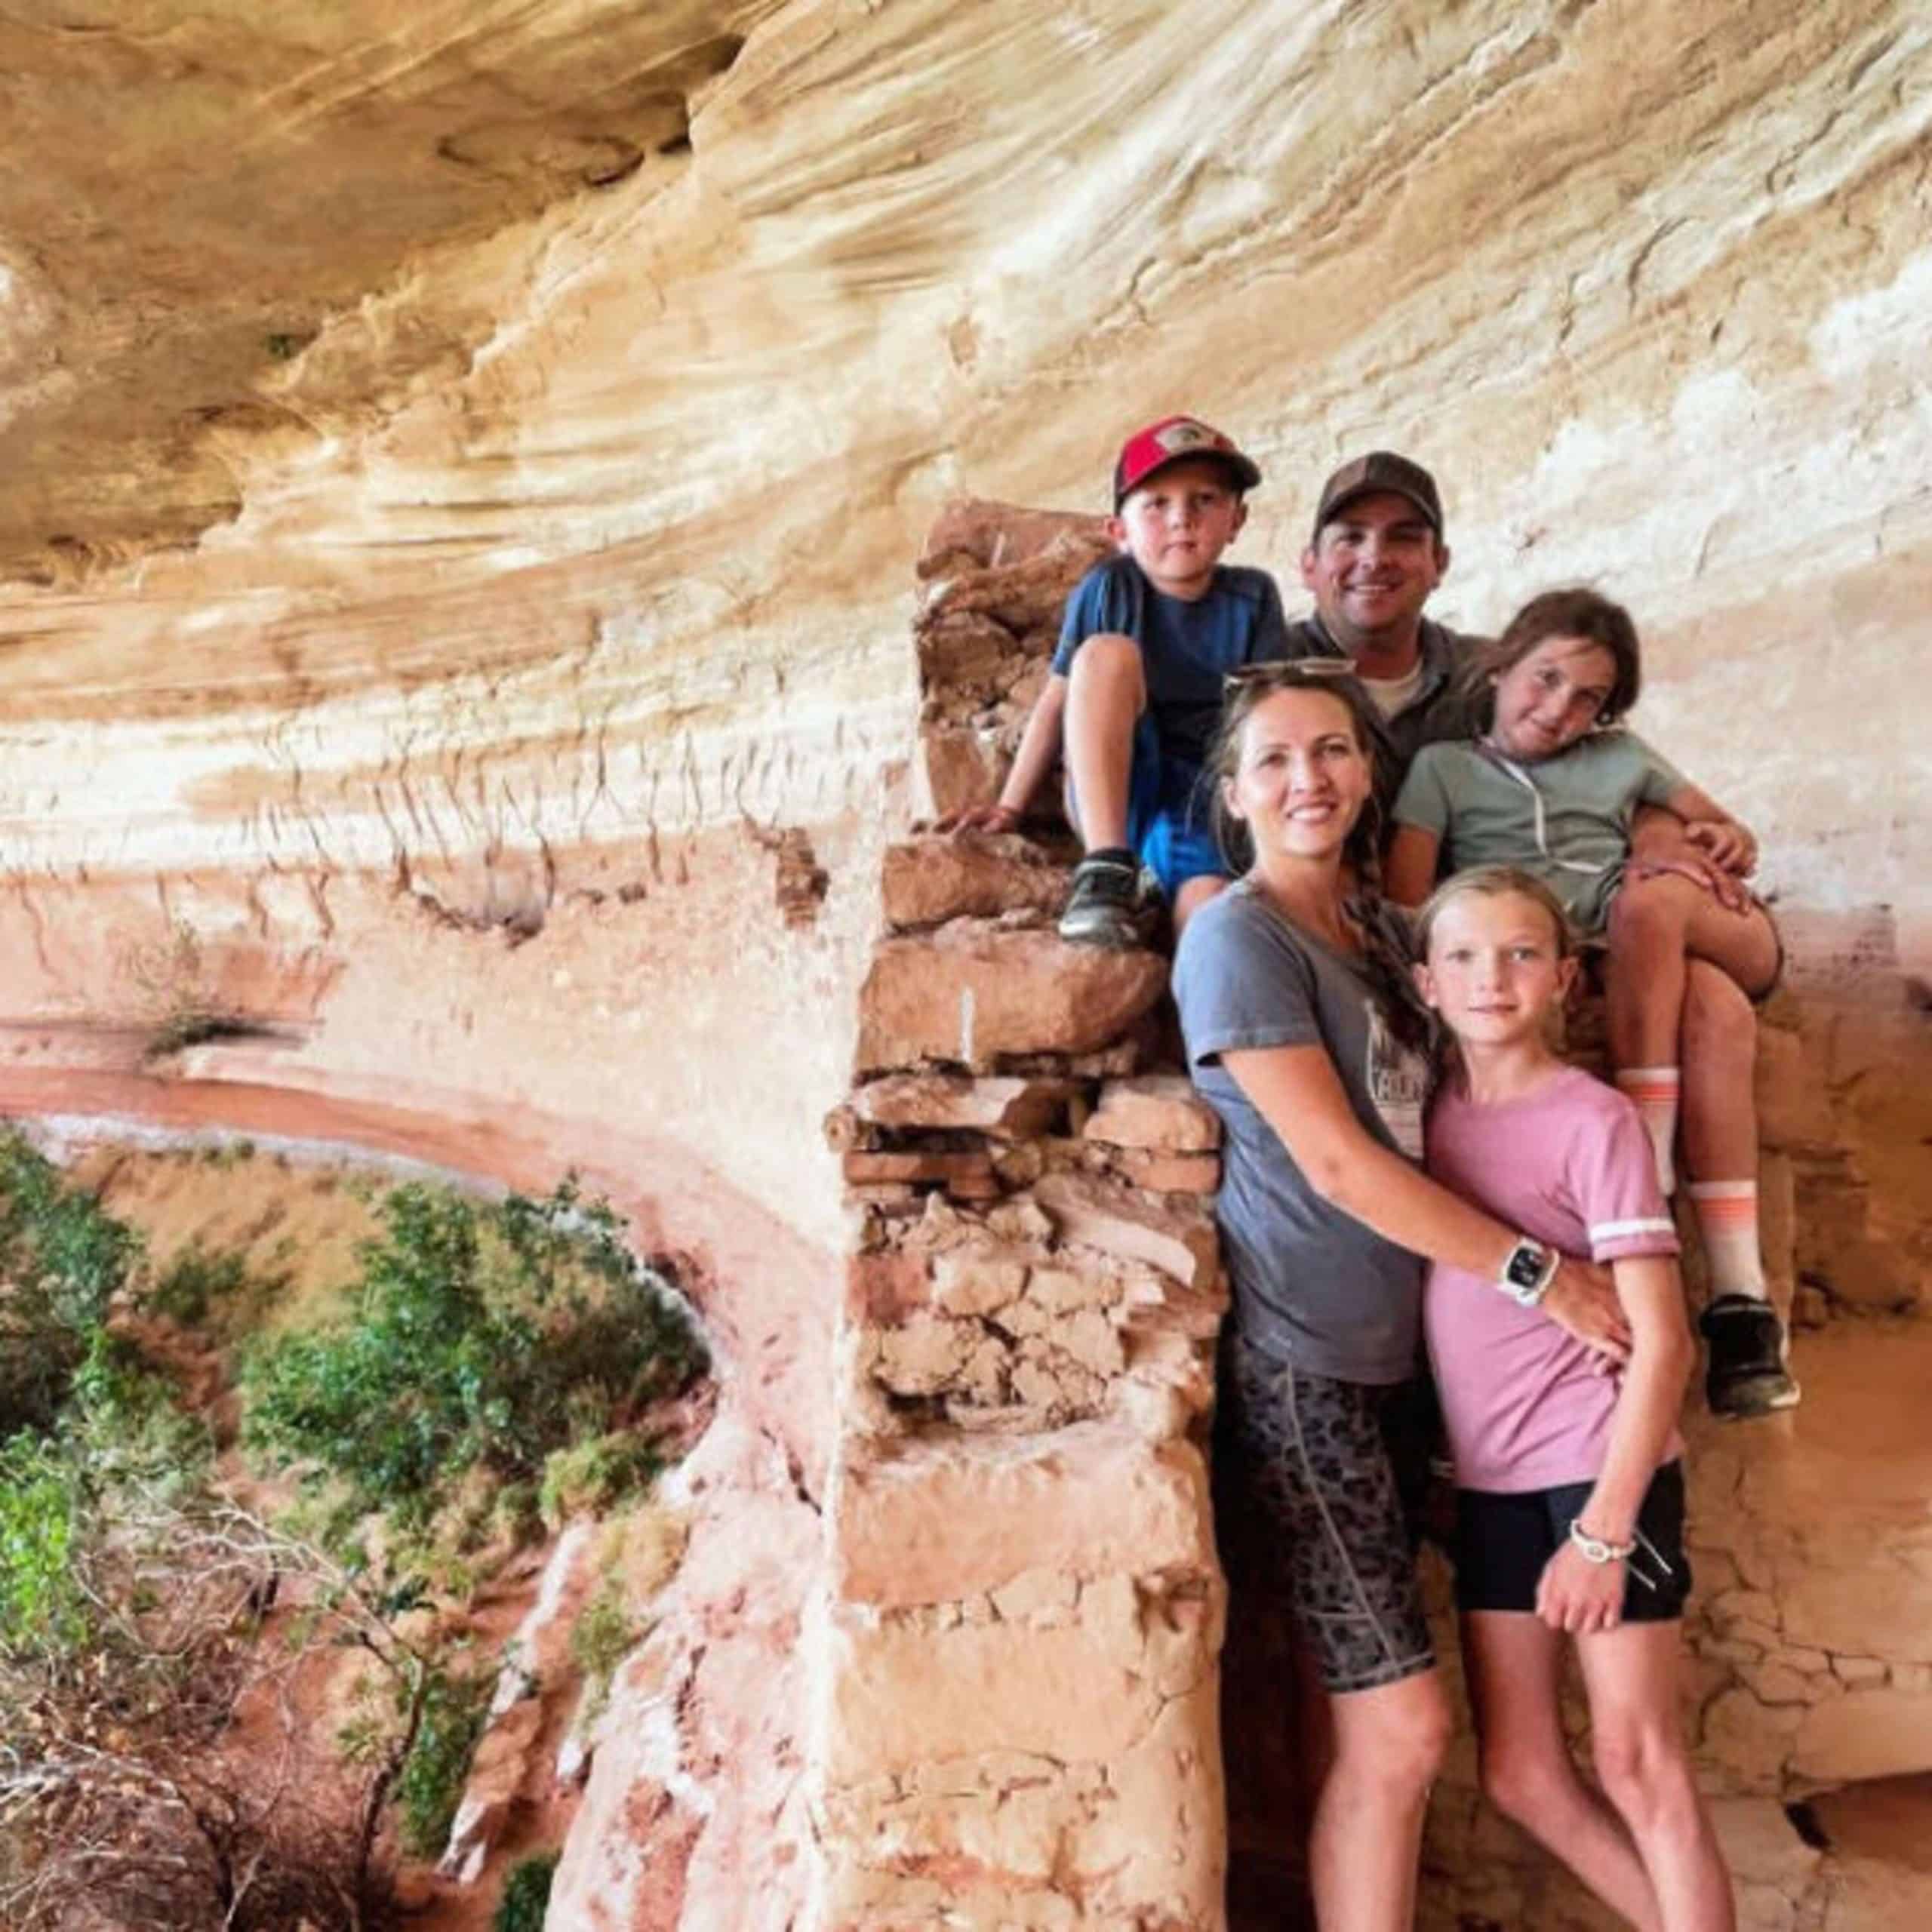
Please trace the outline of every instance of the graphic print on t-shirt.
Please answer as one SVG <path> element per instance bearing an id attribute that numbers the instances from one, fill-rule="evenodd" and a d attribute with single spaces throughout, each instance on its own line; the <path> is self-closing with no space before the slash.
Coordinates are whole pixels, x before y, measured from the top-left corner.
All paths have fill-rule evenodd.
<path id="1" fill-rule="evenodd" d="M 1373 1103 L 1400 1152 L 1420 1163 L 1425 1152 L 1424 1116 L 1429 1090 L 1430 1065 L 1423 1055 L 1397 1042 L 1379 1009 L 1369 1005 L 1364 1084 Z"/>

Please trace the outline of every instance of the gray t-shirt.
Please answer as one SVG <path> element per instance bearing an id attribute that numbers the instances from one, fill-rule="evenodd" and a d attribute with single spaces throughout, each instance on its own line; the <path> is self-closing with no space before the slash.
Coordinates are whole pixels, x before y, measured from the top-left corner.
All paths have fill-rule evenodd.
<path id="1" fill-rule="evenodd" d="M 1639 804 L 1663 804 L 1687 783 L 1678 771 L 1633 733 L 1617 727 L 1589 736 L 1553 758 L 1527 763 L 1504 758 L 1478 742 L 1441 743 L 1423 747 L 1411 767 L 1393 810 L 1395 822 L 1431 831 L 1443 841 L 1438 871 L 1445 876 L 1481 864 L 1502 863 L 1521 866 L 1549 884 L 1586 935 L 1601 931 L 1629 852 L 1633 816 Z"/>
<path id="2" fill-rule="evenodd" d="M 1430 1072 L 1428 1060 L 1395 1041 L 1360 965 L 1286 919 L 1242 880 L 1203 906 L 1183 930 L 1173 979 L 1192 1078 L 1226 1127 L 1223 1181 L 1217 1206 L 1234 1286 L 1237 1322 L 1250 1340 L 1309 1373 L 1380 1386 L 1405 1380 L 1417 1369 L 1423 1261 L 1325 1200 L 1309 1184 L 1279 1138 L 1222 1066 L 1220 1055 L 1232 1049 L 1316 1044 L 1325 1049 L 1359 1122 L 1378 1142 L 1419 1164 Z"/>

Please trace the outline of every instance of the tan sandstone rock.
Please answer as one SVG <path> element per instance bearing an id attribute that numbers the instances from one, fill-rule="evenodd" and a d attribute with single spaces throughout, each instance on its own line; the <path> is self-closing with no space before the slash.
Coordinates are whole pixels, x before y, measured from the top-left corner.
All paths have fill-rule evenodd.
<path id="1" fill-rule="evenodd" d="M 1098 1104 L 1081 1130 L 1085 1138 L 1118 1147 L 1136 1149 L 1164 1155 L 1211 1152 L 1220 1149 L 1222 1135 L 1220 1120 L 1184 1075 L 1147 1075 L 1106 1081 L 1102 1085 Z"/>
<path id="2" fill-rule="evenodd" d="M 861 993 L 857 1058 L 861 1070 L 909 1066 L 929 1061 L 962 1063 L 971 1068 L 988 1068 L 1002 1054 L 1083 1052 L 1110 1041 L 1155 1001 L 1166 986 L 1166 964 L 1156 954 L 1068 946 L 1048 931 L 1004 929 L 980 921 L 959 921 L 922 938 L 889 940 L 878 947 Z"/>
<path id="3" fill-rule="evenodd" d="M 884 854 L 881 879 L 882 907 L 888 923 L 899 928 L 934 926 L 958 917 L 987 918 L 1017 910 L 1057 912 L 1066 894 L 1068 870 L 1024 838 L 974 832 L 924 838 L 890 846 Z"/>
<path id="4" fill-rule="evenodd" d="M 1179 1441 L 1155 1447 L 1111 1423 L 1090 1421 L 1045 1435 L 966 1442 L 914 1440 L 848 1465 L 832 1529 L 837 1591 L 842 1598 L 891 1610 L 997 1591 L 1012 1577 L 1035 1571 L 1083 1578 L 1123 1571 L 1191 1568 L 1206 1575 L 1213 1561 L 1203 1461 L 1194 1446 Z"/>

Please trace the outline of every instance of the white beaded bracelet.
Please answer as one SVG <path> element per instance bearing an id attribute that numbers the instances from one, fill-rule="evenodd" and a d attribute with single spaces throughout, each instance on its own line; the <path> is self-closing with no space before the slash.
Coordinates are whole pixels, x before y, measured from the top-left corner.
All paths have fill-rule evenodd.
<path id="1" fill-rule="evenodd" d="M 1593 1537 L 1583 1529 L 1580 1519 L 1572 1519 L 1569 1527 L 1569 1538 L 1589 1562 L 1601 1565 L 1628 1560 L 1638 1546 L 1635 1541 L 1620 1544 Z"/>

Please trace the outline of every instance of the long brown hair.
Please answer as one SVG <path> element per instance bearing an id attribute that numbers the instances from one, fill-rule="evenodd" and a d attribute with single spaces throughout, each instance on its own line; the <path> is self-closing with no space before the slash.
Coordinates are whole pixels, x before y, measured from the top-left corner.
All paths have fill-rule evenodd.
<path id="1" fill-rule="evenodd" d="M 1634 706 L 1641 691 L 1641 650 L 1634 622 L 1626 608 L 1586 586 L 1575 586 L 1546 592 L 1531 599 L 1518 611 L 1497 638 L 1481 645 L 1471 654 L 1465 675 L 1467 691 L 1481 702 L 1485 724 L 1492 712 L 1495 682 L 1534 650 L 1552 638 L 1577 638 L 1607 650 L 1614 660 L 1615 675 L 1595 721 L 1598 727 L 1611 725 Z"/>
<path id="2" fill-rule="evenodd" d="M 1271 660 L 1245 668 L 1227 679 L 1222 718 L 1210 752 L 1204 775 L 1213 788 L 1212 819 L 1217 846 L 1230 871 L 1240 875 L 1251 869 L 1255 857 L 1251 834 L 1228 807 L 1226 792 L 1239 768 L 1243 731 L 1260 704 L 1282 691 L 1312 691 L 1334 698 L 1348 712 L 1353 740 L 1375 775 L 1379 739 L 1374 703 L 1346 660 Z M 1381 812 L 1372 786 L 1345 839 L 1342 857 L 1358 884 L 1348 905 L 1364 936 L 1363 971 L 1390 1031 L 1403 1045 L 1427 1053 L 1435 1043 L 1435 1019 L 1420 999 L 1410 973 L 1411 952 L 1402 915 L 1382 897 Z"/>

